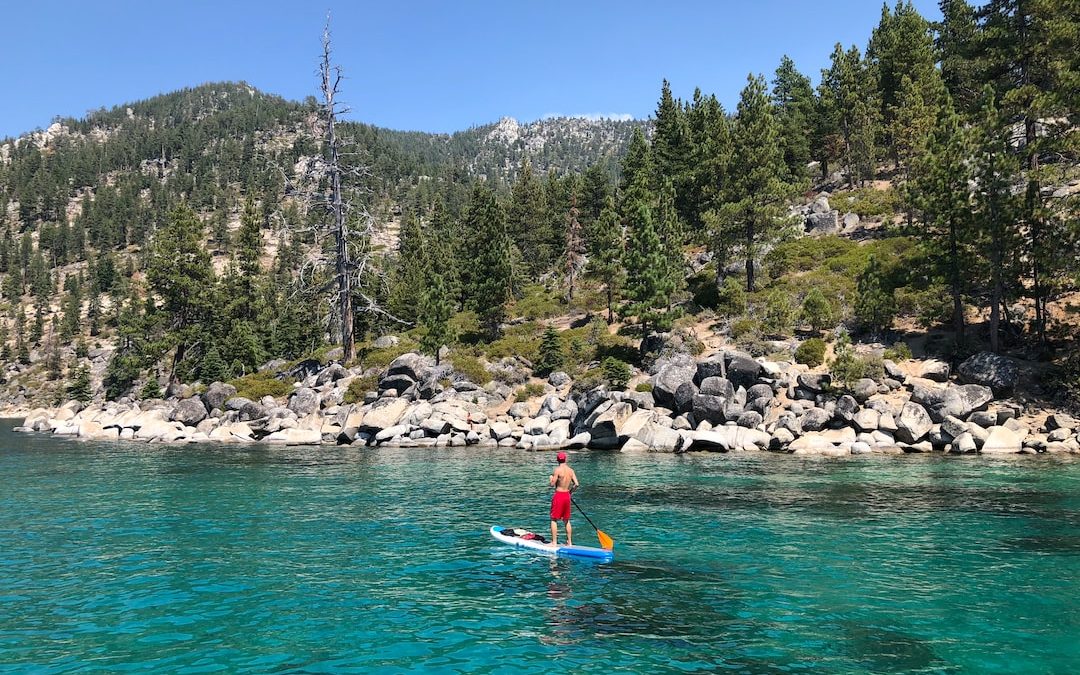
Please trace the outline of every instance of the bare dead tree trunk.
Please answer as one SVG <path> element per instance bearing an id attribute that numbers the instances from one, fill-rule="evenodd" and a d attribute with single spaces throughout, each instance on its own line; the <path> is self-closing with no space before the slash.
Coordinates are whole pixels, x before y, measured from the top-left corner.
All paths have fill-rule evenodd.
<path id="1" fill-rule="evenodd" d="M 335 273 L 338 296 L 337 307 L 340 317 L 340 340 L 343 351 L 343 361 L 347 363 L 355 360 L 354 319 L 352 303 L 352 270 L 350 265 L 348 243 L 349 237 L 347 217 L 342 195 L 342 172 L 339 157 L 340 146 L 336 133 L 336 118 L 337 112 L 335 100 L 342 77 L 340 68 L 330 65 L 331 49 L 329 23 L 326 24 L 322 39 L 322 58 L 320 66 L 321 90 L 323 97 L 322 113 L 326 127 L 327 152 L 329 156 L 328 172 L 331 192 L 330 198 L 331 226 L 335 241 Z"/>

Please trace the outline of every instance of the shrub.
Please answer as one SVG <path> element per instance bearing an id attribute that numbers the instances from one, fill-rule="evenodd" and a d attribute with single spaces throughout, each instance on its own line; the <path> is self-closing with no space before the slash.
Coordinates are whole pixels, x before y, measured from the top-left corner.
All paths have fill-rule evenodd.
<path id="1" fill-rule="evenodd" d="M 560 336 L 554 327 L 549 326 L 544 332 L 541 341 L 538 357 L 534 363 L 534 372 L 540 376 L 545 376 L 564 367 L 565 354 Z"/>
<path id="2" fill-rule="evenodd" d="M 449 356 L 449 361 L 454 370 L 464 376 L 470 381 L 474 383 L 482 386 L 490 382 L 492 378 L 491 374 L 484 366 L 480 359 L 474 355 L 466 352 L 461 352 L 455 351 Z"/>
<path id="3" fill-rule="evenodd" d="M 861 188 L 850 191 L 837 191 L 830 196 L 830 205 L 842 213 L 851 212 L 858 214 L 861 218 L 887 216 L 899 213 L 902 207 L 900 192 L 891 188 L 886 190 L 879 190 L 871 188 Z"/>
<path id="4" fill-rule="evenodd" d="M 378 376 L 373 374 L 368 376 L 356 377 L 350 382 L 343 399 L 343 403 L 348 404 L 362 403 L 367 392 L 376 390 L 378 383 Z"/>
<path id="5" fill-rule="evenodd" d="M 294 389 L 291 385 L 264 372 L 257 372 L 229 381 L 237 390 L 237 395 L 254 401 L 258 401 L 265 396 L 272 396 L 278 398 L 288 394 Z"/>
<path id="6" fill-rule="evenodd" d="M 517 391 L 515 395 L 515 401 L 520 403 L 525 402 L 532 398 L 544 395 L 545 389 L 542 384 L 532 382 L 527 384 Z"/>
<path id="7" fill-rule="evenodd" d="M 561 314 L 564 310 L 564 304 L 560 294 L 551 292 L 542 285 L 535 284 L 523 287 L 523 296 L 515 302 L 511 311 L 515 315 L 529 319 L 547 319 Z"/>
<path id="8" fill-rule="evenodd" d="M 758 321 L 748 318 L 744 318 L 734 321 L 731 325 L 730 330 L 730 334 L 733 339 L 738 340 L 748 337 L 754 337 L 759 334 L 760 328 Z"/>
<path id="9" fill-rule="evenodd" d="M 883 358 L 895 361 L 904 361 L 909 360 L 913 357 L 910 347 L 904 341 L 897 341 L 890 347 L 884 350 Z"/>
<path id="10" fill-rule="evenodd" d="M 764 332 L 771 335 L 787 336 L 791 334 L 796 315 L 796 309 L 792 302 L 790 294 L 780 289 L 775 289 L 769 293 L 766 298 L 761 325 Z"/>
<path id="11" fill-rule="evenodd" d="M 820 288 L 814 287 L 804 298 L 801 309 L 801 317 L 803 321 L 811 326 L 812 330 L 817 331 L 835 324 L 837 318 L 835 309 L 832 303 L 825 297 Z"/>
<path id="12" fill-rule="evenodd" d="M 618 359 L 609 356 L 602 361 L 601 366 L 601 371 L 604 379 L 612 388 L 621 390 L 625 389 L 629 380 L 632 376 L 632 369 L 628 364 Z"/>
<path id="13" fill-rule="evenodd" d="M 653 385 L 649 382 L 640 382 L 635 386 L 635 391 L 640 392 L 653 392 Z"/>
<path id="14" fill-rule="evenodd" d="M 738 316 L 744 314 L 747 309 L 747 298 L 745 290 L 740 280 L 733 276 L 727 276 L 718 290 L 716 308 L 718 312 L 732 316 Z"/>
<path id="15" fill-rule="evenodd" d="M 812 368 L 819 366 L 824 362 L 826 347 L 825 341 L 820 338 L 812 338 L 801 343 L 795 352 L 794 357 L 796 362 Z"/>
<path id="16" fill-rule="evenodd" d="M 157 380 L 156 375 L 152 374 L 145 383 L 140 393 L 140 399 L 144 400 L 155 399 L 159 399 L 163 397 L 163 392 Z"/>
<path id="17" fill-rule="evenodd" d="M 855 305 L 855 313 L 861 325 L 872 331 L 888 330 L 892 325 L 896 311 L 896 303 L 893 289 L 886 286 L 883 272 L 875 257 L 871 256 L 866 268 L 858 280 L 857 289 L 857 299 Z"/>

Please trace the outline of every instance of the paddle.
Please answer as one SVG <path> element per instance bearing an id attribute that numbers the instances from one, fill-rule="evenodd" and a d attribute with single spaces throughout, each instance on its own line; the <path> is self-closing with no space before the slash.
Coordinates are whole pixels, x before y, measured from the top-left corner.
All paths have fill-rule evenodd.
<path id="1" fill-rule="evenodd" d="M 601 547 L 606 550 L 613 550 L 613 542 L 612 538 L 602 531 L 600 531 L 586 513 L 584 512 L 571 495 L 570 499 L 573 504 L 581 513 L 589 523 L 596 531 Z"/>

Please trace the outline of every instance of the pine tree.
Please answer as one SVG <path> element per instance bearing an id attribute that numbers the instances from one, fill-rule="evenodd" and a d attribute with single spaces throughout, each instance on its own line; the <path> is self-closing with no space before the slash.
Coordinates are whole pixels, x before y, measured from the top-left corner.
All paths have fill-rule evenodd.
<path id="1" fill-rule="evenodd" d="M 876 79 L 856 46 L 845 52 L 841 45 L 837 43 L 831 56 L 830 68 L 822 71 L 820 87 L 823 127 L 820 132 L 825 136 L 836 135 L 842 143 L 842 159 L 848 173 L 849 186 L 853 188 L 873 177 L 876 168 L 877 156 L 876 136 L 880 117 L 880 109 L 876 94 Z"/>
<path id="2" fill-rule="evenodd" d="M 71 378 L 66 389 L 66 393 L 69 399 L 86 403 L 92 400 L 93 395 L 89 370 L 87 366 L 81 365 L 74 370 Z"/>
<path id="3" fill-rule="evenodd" d="M 418 213 L 408 212 L 403 219 L 399 239 L 398 252 L 390 297 L 390 308 L 396 316 L 407 321 L 415 321 L 420 318 L 419 312 L 420 298 L 424 289 L 428 263 L 424 252 L 425 244 Z"/>
<path id="4" fill-rule="evenodd" d="M 811 158 L 811 149 L 810 145 L 815 102 L 810 80 L 796 69 L 793 61 L 785 55 L 775 73 L 773 82 L 772 99 L 777 110 L 783 156 L 792 182 L 799 182 L 806 176 L 808 164 Z"/>
<path id="5" fill-rule="evenodd" d="M 653 173 L 649 186 L 655 192 L 659 192 L 666 181 L 670 181 L 673 186 L 676 199 L 675 206 L 681 219 L 689 219 L 691 206 L 690 199 L 691 167 L 689 163 L 692 157 L 690 134 L 686 113 L 681 102 L 672 96 L 669 82 L 665 79 L 662 84 L 661 96 L 655 114 L 656 121 L 650 149 Z"/>
<path id="6" fill-rule="evenodd" d="M 729 181 L 724 204 L 710 216 L 713 232 L 713 246 L 718 260 L 725 260 L 734 252 L 739 252 L 745 261 L 746 289 L 751 292 L 755 290 L 754 265 L 765 249 L 780 237 L 787 222 L 786 201 L 795 194 L 795 189 L 787 180 L 788 173 L 779 142 L 779 127 L 767 94 L 764 77 L 750 75 L 741 95 L 733 131 L 734 149 L 733 166 L 738 167 Z M 717 265 L 717 284 L 721 283 L 722 264 Z"/>
<path id="7" fill-rule="evenodd" d="M 421 300 L 420 311 L 420 322 L 425 331 L 421 339 L 421 349 L 435 357 L 437 366 L 440 362 L 441 348 L 453 342 L 454 336 L 450 321 L 453 315 L 453 306 L 444 276 L 433 268 L 428 271 L 428 280 Z"/>
<path id="8" fill-rule="evenodd" d="M 633 132 L 625 155 L 620 166 L 621 172 L 618 194 L 618 199 L 621 208 L 632 185 L 639 185 L 648 190 L 652 180 L 653 168 L 650 149 L 643 133 L 640 128 L 635 128 Z"/>
<path id="9" fill-rule="evenodd" d="M 589 166 L 582 176 L 582 186 L 578 200 L 579 218 L 584 227 L 587 228 L 598 219 L 612 194 L 611 177 L 603 164 L 598 162 Z"/>
<path id="10" fill-rule="evenodd" d="M 726 190 L 732 155 L 730 119 L 714 95 L 704 96 L 696 89 L 688 115 L 691 141 L 691 177 L 688 198 L 691 204 L 690 213 L 687 220 L 691 240 L 696 243 L 705 243 L 709 238 L 705 214 L 716 207 L 720 198 Z"/>
<path id="11" fill-rule="evenodd" d="M 920 212 L 924 230 L 922 237 L 926 252 L 925 259 L 931 267 L 942 271 L 951 291 L 954 330 L 959 343 L 965 341 L 964 295 L 969 290 L 972 265 L 972 247 L 975 237 L 969 184 L 972 179 L 970 165 L 972 149 L 968 136 L 952 106 L 947 104 L 938 117 L 933 134 L 928 139 L 926 148 L 916 156 L 911 181 L 906 185 L 907 200 Z"/>
<path id="12" fill-rule="evenodd" d="M 172 213 L 167 224 L 155 234 L 147 267 L 147 278 L 151 291 L 161 299 L 160 308 L 168 320 L 165 337 L 165 347 L 175 349 L 169 381 L 176 381 L 179 366 L 184 360 L 188 347 L 199 339 L 205 322 L 209 314 L 209 291 L 215 282 L 209 255 L 202 246 L 203 226 L 191 208 L 181 207 Z"/>
<path id="13" fill-rule="evenodd" d="M 261 270 L 260 260 L 262 252 L 262 240 L 260 226 L 261 220 L 253 199 L 249 197 L 245 203 L 237 236 L 235 251 L 235 263 L 239 271 L 240 311 L 234 317 L 253 321 L 258 297 L 256 288 Z"/>
<path id="14" fill-rule="evenodd" d="M 586 232 L 586 243 L 588 255 L 587 272 L 592 278 L 602 281 L 607 299 L 607 322 L 609 326 L 614 320 L 613 308 L 615 297 L 622 284 L 625 272 L 622 262 L 624 247 L 623 232 L 613 198 L 609 196 L 599 218 L 591 223 Z"/>
<path id="15" fill-rule="evenodd" d="M 893 289 L 887 287 L 883 271 L 875 256 L 870 256 L 867 266 L 857 280 L 857 294 L 855 306 L 855 315 L 861 325 L 867 330 L 874 332 L 890 330 L 896 311 L 896 307 Z"/>
<path id="16" fill-rule="evenodd" d="M 572 301 L 577 277 L 584 264 L 585 243 L 575 198 L 567 214 L 567 225 L 565 229 L 565 241 L 563 258 L 565 263 L 566 282 L 568 289 L 567 297 L 568 301 Z"/>
<path id="17" fill-rule="evenodd" d="M 686 289 L 686 261 L 684 252 L 685 232 L 675 206 L 675 190 L 670 179 L 665 179 L 662 183 L 659 195 L 656 216 L 657 234 L 660 240 L 665 259 L 665 273 L 667 277 L 666 285 L 670 288 L 669 305 Z"/>
<path id="18" fill-rule="evenodd" d="M 810 325 L 815 333 L 836 323 L 836 310 L 832 303 L 827 299 L 819 287 L 813 287 L 806 295 L 803 300 L 800 312 L 801 317 L 804 322 Z"/>
<path id="19" fill-rule="evenodd" d="M 209 384 L 222 381 L 227 378 L 227 369 L 219 351 L 216 346 L 211 345 L 199 365 L 198 377 L 205 384 Z"/>
<path id="20" fill-rule="evenodd" d="M 554 327 L 548 326 L 542 335 L 538 358 L 534 366 L 534 371 L 536 375 L 543 377 L 562 368 L 565 362 L 565 355 L 561 339 Z"/>
<path id="21" fill-rule="evenodd" d="M 543 184 L 536 178 L 530 163 L 526 163 L 521 173 L 513 184 L 511 192 L 511 201 L 506 218 L 508 232 L 521 253 L 527 275 L 532 278 L 549 269 L 554 261 L 555 252 L 550 243 L 554 238 L 552 224 Z"/>
<path id="22" fill-rule="evenodd" d="M 474 189 L 465 217 L 464 230 L 469 233 L 467 258 L 472 262 L 465 270 L 465 289 L 467 308 L 477 313 L 488 336 L 493 340 L 500 333 L 500 325 L 505 315 L 505 302 L 509 299 L 512 270 L 510 262 L 510 251 L 512 244 L 507 234 L 504 215 L 497 202 L 494 191 L 484 185 L 477 185 Z"/>
<path id="23" fill-rule="evenodd" d="M 964 115 L 973 113 L 976 108 L 981 88 L 979 73 L 980 68 L 977 57 L 977 33 L 978 29 L 975 10 L 966 0 L 939 0 L 942 20 L 933 26 L 936 34 L 935 44 L 938 54 L 941 78 L 958 112 Z"/>
<path id="24" fill-rule="evenodd" d="M 624 217 L 627 224 L 628 239 L 624 261 L 626 272 L 626 282 L 624 294 L 626 301 L 621 311 L 622 316 L 634 319 L 642 328 L 642 338 L 648 338 L 651 330 L 666 330 L 675 316 L 669 311 L 672 291 L 669 262 L 656 229 L 649 191 L 643 184 L 632 185 L 624 204 Z"/>
<path id="25" fill-rule="evenodd" d="M 1021 235 L 1015 228 L 1018 205 L 1010 190 L 1018 169 L 1014 157 L 1009 154 L 1008 137 L 995 103 L 992 90 L 988 84 L 984 91 L 980 117 L 975 129 L 973 172 L 975 185 L 973 217 L 984 239 L 990 276 L 989 321 L 991 351 L 1000 351 L 1001 310 L 1006 298 L 1007 276 L 1006 261 L 1010 251 L 1018 247 Z"/>

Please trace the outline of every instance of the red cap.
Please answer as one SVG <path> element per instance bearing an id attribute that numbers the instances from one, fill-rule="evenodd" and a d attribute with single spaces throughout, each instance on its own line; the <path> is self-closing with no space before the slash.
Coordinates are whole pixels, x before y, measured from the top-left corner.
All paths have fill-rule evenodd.
<path id="1" fill-rule="evenodd" d="M 557 454 L 557 461 L 561 463 L 566 461 L 567 457 L 566 453 L 561 451 Z"/>

